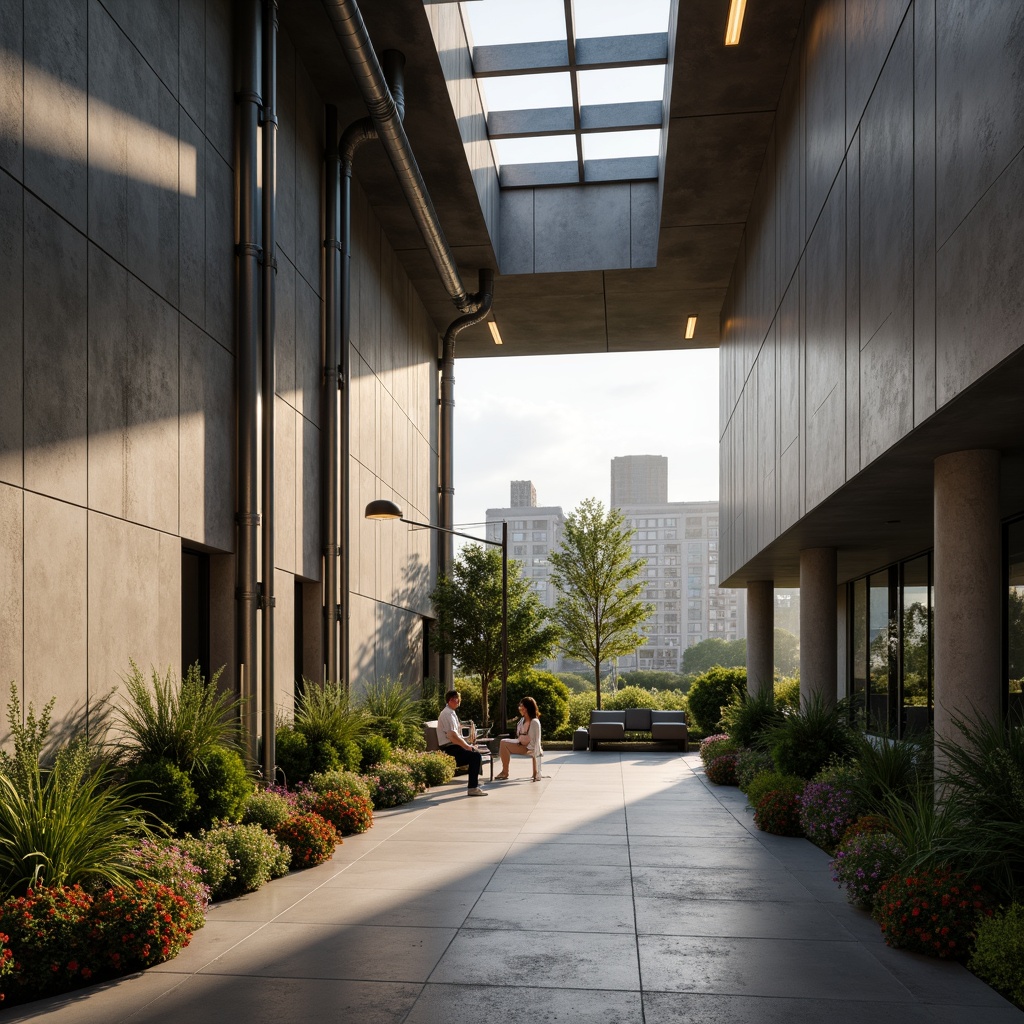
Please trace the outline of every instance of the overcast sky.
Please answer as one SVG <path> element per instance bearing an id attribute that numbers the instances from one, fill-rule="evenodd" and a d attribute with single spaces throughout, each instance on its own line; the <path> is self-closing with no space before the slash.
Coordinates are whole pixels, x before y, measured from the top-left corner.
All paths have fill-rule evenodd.
<path id="1" fill-rule="evenodd" d="M 455 360 L 454 517 L 457 524 L 482 522 L 487 508 L 509 506 L 511 480 L 533 480 L 539 505 L 561 506 L 566 515 L 590 496 L 609 504 L 611 458 L 626 455 L 662 455 L 668 457 L 668 497 L 670 501 L 718 500 L 718 349 L 710 350 Z"/>

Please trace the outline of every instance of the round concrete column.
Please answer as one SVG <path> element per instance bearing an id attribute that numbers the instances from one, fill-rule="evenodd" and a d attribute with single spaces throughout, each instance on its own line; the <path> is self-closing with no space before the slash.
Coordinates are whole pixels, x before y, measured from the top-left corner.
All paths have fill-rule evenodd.
<path id="1" fill-rule="evenodd" d="M 835 703 L 837 692 L 837 583 L 836 552 L 835 548 L 811 548 L 800 551 L 800 689 L 802 707 L 817 695 L 829 702 Z"/>
<path id="2" fill-rule="evenodd" d="M 1002 551 L 999 505 L 999 453 L 991 450 L 969 450 L 941 456 L 934 462 L 934 657 L 935 739 L 955 739 L 957 734 L 951 716 L 976 713 L 995 721 L 1001 713 L 1002 635 Z"/>
<path id="3" fill-rule="evenodd" d="M 750 695 L 755 696 L 763 690 L 772 693 L 774 680 L 774 584 L 772 580 L 749 581 L 746 588 L 747 628 L 747 688 Z"/>

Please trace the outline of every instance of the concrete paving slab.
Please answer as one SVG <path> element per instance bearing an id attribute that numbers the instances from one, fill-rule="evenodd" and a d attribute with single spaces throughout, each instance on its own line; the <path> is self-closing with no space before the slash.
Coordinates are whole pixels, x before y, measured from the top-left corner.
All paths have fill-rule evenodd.
<path id="1" fill-rule="evenodd" d="M 340 872 L 325 883 L 326 887 L 347 889 L 358 888 L 428 890 L 471 891 L 480 892 L 486 887 L 496 869 L 496 865 L 488 864 L 482 867 L 458 864 L 454 865 L 430 863 L 386 862 L 369 863 L 364 859 L 349 866 L 348 870 Z"/>
<path id="2" fill-rule="evenodd" d="M 476 891 L 427 890 L 413 891 L 402 889 L 387 890 L 367 888 L 321 890 L 287 909 L 276 920 L 286 923 L 308 923 L 338 925 L 349 924 L 377 926 L 459 928 L 480 897 Z"/>
<path id="3" fill-rule="evenodd" d="M 487 987 L 427 984 L 406 1020 L 408 1024 L 435 1024 L 448 1020 L 486 1021 L 499 1020 L 506 1024 L 536 1024 L 540 1020 L 546 1024 L 644 1024 L 640 992 L 622 992 L 580 989 L 539 989 L 522 986 L 514 996 L 505 989 L 501 990 Z"/>
<path id="4" fill-rule="evenodd" d="M 641 866 L 632 868 L 634 891 L 637 896 L 667 896 L 690 900 L 696 899 L 761 901 L 766 900 L 803 902 L 815 900 L 810 892 L 795 879 L 784 872 L 760 872 L 725 869 L 714 871 L 699 869 L 654 868 Z"/>
<path id="5" fill-rule="evenodd" d="M 592 865 L 582 868 L 559 865 L 522 865 L 507 863 L 499 867 L 486 887 L 488 892 L 496 892 L 547 894 L 552 893 L 575 894 L 613 894 L 630 895 L 632 891 L 629 872 L 622 868 L 603 865 Z"/>
<path id="6" fill-rule="evenodd" d="M 731 869 L 769 872 L 779 869 L 778 861 L 770 854 L 754 843 L 737 842 L 727 845 L 713 845 L 695 844 L 688 840 L 673 837 L 672 843 L 654 845 L 630 844 L 630 862 L 635 867 L 674 868 L 690 868 L 704 870 Z"/>
<path id="7" fill-rule="evenodd" d="M 465 923 L 466 928 L 509 929 L 527 931 L 558 931 L 624 933 L 632 934 L 635 930 L 634 900 L 628 895 L 604 895 L 546 894 L 542 900 L 532 899 L 524 900 L 519 894 L 500 892 L 485 892 L 479 897 Z"/>
<path id="8" fill-rule="evenodd" d="M 630 851 L 627 845 L 550 843 L 543 844 L 516 842 L 509 847 L 505 863 L 509 865 L 571 865 L 580 867 L 593 865 L 618 867 L 628 869 L 630 862 Z"/>
<path id="9" fill-rule="evenodd" d="M 579 933 L 502 931 L 461 930 L 430 977 L 430 982 L 513 987 L 519 989 L 525 981 L 537 988 L 581 988 L 589 990 L 640 990 L 636 943 L 633 935 L 588 934 L 584 940 Z"/>

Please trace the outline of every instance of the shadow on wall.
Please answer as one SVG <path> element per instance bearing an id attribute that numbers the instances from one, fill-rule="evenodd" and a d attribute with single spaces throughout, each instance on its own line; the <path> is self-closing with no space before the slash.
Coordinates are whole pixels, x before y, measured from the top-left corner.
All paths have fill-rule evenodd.
<path id="1" fill-rule="evenodd" d="M 350 682 L 352 695 L 360 693 L 368 681 L 389 677 L 402 680 L 408 687 L 422 683 L 424 612 L 418 609 L 429 608 L 430 566 L 418 556 L 413 556 L 404 570 L 401 585 L 396 587 L 389 602 L 379 601 L 375 602 L 375 621 L 373 630 L 352 653 L 353 676 Z"/>

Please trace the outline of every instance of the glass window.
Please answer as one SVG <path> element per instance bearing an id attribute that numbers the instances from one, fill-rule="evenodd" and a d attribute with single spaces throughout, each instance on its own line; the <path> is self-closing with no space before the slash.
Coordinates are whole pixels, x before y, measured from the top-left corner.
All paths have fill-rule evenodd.
<path id="1" fill-rule="evenodd" d="M 902 734 L 927 732 L 930 724 L 932 664 L 931 625 L 931 593 L 929 573 L 930 558 L 926 555 L 902 565 L 903 580 L 901 618 Z"/>
<path id="2" fill-rule="evenodd" d="M 1007 600 L 1007 678 L 1008 682 L 1007 709 L 1012 721 L 1024 722 L 1024 694 L 1021 687 L 1024 682 L 1024 518 L 1008 525 L 1007 534 L 1008 587 Z"/>
<path id="3" fill-rule="evenodd" d="M 525 540 L 525 534 L 522 532 L 514 532 L 512 535 L 512 540 L 521 542 Z"/>
<path id="4" fill-rule="evenodd" d="M 547 521 L 543 520 L 533 521 L 533 529 L 546 530 L 548 525 Z"/>
<path id="5" fill-rule="evenodd" d="M 532 541 L 547 541 L 547 535 L 546 531 L 535 531 L 532 535 Z"/>
<path id="6" fill-rule="evenodd" d="M 868 581 L 868 602 L 869 606 L 868 627 L 869 649 L 868 671 L 869 675 L 867 716 L 869 732 L 888 736 L 893 726 L 889 715 L 891 653 L 894 634 L 891 622 L 889 576 L 888 570 L 871 575 Z"/>
<path id="7" fill-rule="evenodd" d="M 668 527 L 673 527 L 677 526 L 675 518 L 665 518 L 665 525 Z"/>

